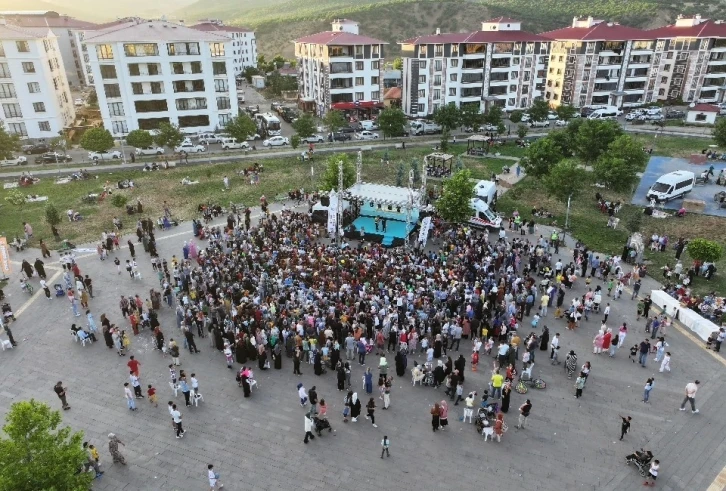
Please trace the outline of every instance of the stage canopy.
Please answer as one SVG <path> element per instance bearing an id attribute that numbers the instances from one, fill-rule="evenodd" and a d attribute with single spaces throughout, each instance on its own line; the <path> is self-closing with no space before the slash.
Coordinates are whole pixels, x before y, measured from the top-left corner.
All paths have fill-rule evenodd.
<path id="1" fill-rule="evenodd" d="M 409 190 L 409 188 L 378 184 L 364 183 L 358 183 L 347 189 L 345 193 L 347 198 L 354 199 L 364 202 L 372 202 L 376 204 L 387 205 L 405 208 L 409 202 L 409 196 L 413 197 L 412 206 L 417 209 L 420 205 L 420 192 L 417 190 Z"/>

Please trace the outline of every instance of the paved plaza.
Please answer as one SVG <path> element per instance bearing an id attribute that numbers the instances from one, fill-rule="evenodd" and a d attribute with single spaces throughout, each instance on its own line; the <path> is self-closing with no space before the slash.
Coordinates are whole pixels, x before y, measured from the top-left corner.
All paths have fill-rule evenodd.
<path id="1" fill-rule="evenodd" d="M 607 325 L 615 330 L 624 320 L 631 327 L 624 345 L 613 358 L 592 354 L 592 341 L 602 317 L 594 316 L 573 333 L 551 314 L 540 322 L 561 335 L 562 356 L 574 348 L 580 365 L 590 360 L 593 366 L 582 399 L 574 399 L 574 380 L 568 380 L 562 366 L 550 366 L 547 352 L 537 350 L 534 372 L 548 382 L 545 390 L 530 389 L 525 396 L 512 391 L 510 409 L 505 419 L 509 429 L 500 443 L 484 441 L 471 424 L 460 422 L 461 406 L 451 406 L 447 431 L 432 433 L 429 408 L 444 397 L 443 390 L 410 385 L 410 368 L 424 357 L 409 355 L 407 377 L 394 379 L 390 409 L 382 412 L 377 396 L 376 429 L 362 416 L 357 423 L 342 423 L 343 393 L 336 389 L 335 372 L 315 377 L 312 365 L 302 364 L 303 377 L 293 376 L 292 360 L 284 357 L 282 370 L 255 371 L 258 386 L 246 400 L 220 352 L 210 348 L 209 338 L 196 340 L 200 355 L 182 351 L 181 362 L 186 374 L 196 372 L 205 401 L 195 408 L 183 408 L 183 396 L 174 397 L 169 387 L 168 359 L 153 349 L 149 330 L 133 337 L 130 351 L 141 363 L 142 388 L 151 382 L 159 391 L 159 408 L 151 407 L 147 400 L 137 400 L 138 412 L 127 410 L 122 386 L 128 379 L 127 357 L 120 357 L 102 341 L 83 347 L 68 332 L 75 319 L 65 298 L 46 299 L 41 290 L 31 300 L 12 282 L 5 290 L 11 304 L 20 314 L 11 327 L 19 347 L 0 353 L 0 411 L 4 414 L 14 401 L 35 398 L 61 409 L 52 387 L 60 379 L 67 387 L 71 410 L 63 413 L 64 420 L 99 448 L 104 476 L 93 484 L 97 490 L 207 490 L 206 465 L 213 462 L 227 490 L 498 489 L 502 490 L 641 489 L 643 480 L 633 466 L 624 465 L 624 456 L 641 447 L 649 448 L 661 463 L 658 490 L 718 490 L 723 486 L 709 487 L 726 463 L 726 445 L 722 409 L 726 403 L 722 358 L 680 328 L 670 328 L 666 336 L 672 356 L 671 373 L 661 373 L 650 355 L 647 369 L 629 361 L 627 349 L 644 338 L 644 321 L 636 322 L 636 303 L 627 295 L 611 302 L 613 308 Z M 95 298 L 89 302 L 97 323 L 104 312 L 115 324 L 124 325 L 118 305 L 120 295 L 147 295 L 151 287 L 159 287 L 147 256 L 140 247 L 136 248 L 143 280 L 132 281 L 125 272 L 118 276 L 111 260 L 100 262 L 96 254 L 79 255 L 79 269 L 93 279 Z M 328 416 L 334 431 L 303 445 L 305 409 L 300 408 L 295 385 L 301 380 L 308 390 L 314 385 L 328 404 Z M 470 370 L 471 341 L 463 340 L 459 351 L 467 358 L 465 393 L 475 390 L 480 394 L 488 385 L 493 358 L 482 356 L 477 373 Z M 161 257 L 181 256 L 182 241 L 192 238 L 190 222 L 156 236 Z M 166 406 L 168 399 L 180 403 L 187 436 L 175 440 Z M 701 380 L 696 402 L 701 414 L 678 411 L 687 382 Z M 112 465 L 106 435 L 113 431 L 123 442 L 127 466 Z M 166 338 L 182 338 L 176 327 L 174 310 L 167 307 L 158 316 Z M 526 429 L 515 429 L 519 406 L 529 397 L 534 405 Z M 355 362 L 352 379 L 363 405 L 368 400 L 361 384 L 362 368 Z M 631 433 L 619 442 L 620 414 L 633 416 Z M 656 376 L 649 404 L 642 403 L 642 389 L 649 376 Z M 32 261 L 41 254 L 33 250 L 13 255 L 16 276 L 23 257 Z M 380 459 L 380 442 L 385 434 L 391 439 L 390 458 Z M 60 270 L 56 253 L 45 263 L 49 278 Z M 584 283 L 580 280 L 564 301 L 585 293 Z M 562 248 L 560 258 L 570 261 L 572 251 Z M 129 256 L 125 247 L 118 255 L 123 263 Z M 378 359 L 369 355 L 367 365 L 375 367 Z M 640 293 L 655 283 L 648 277 Z M 522 333 L 529 333 L 527 319 Z"/>

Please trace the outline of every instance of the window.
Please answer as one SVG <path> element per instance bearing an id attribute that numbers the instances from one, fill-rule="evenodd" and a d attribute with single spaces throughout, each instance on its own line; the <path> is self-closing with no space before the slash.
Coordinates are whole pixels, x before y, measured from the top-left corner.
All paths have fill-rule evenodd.
<path id="1" fill-rule="evenodd" d="M 425 70 L 427 67 L 427 62 L 425 60 L 421 60 L 420 62 L 419 60 L 419 68 L 423 70 Z"/>
<path id="2" fill-rule="evenodd" d="M 453 69 L 453 67 L 458 67 L 459 63 L 459 60 L 457 59 L 451 59 L 450 61 L 450 65 Z"/>
<path id="3" fill-rule="evenodd" d="M 0 63 L 0 78 L 11 78 L 9 67 L 7 63 Z"/>
<path id="4" fill-rule="evenodd" d="M 225 48 L 224 43 L 210 43 L 210 48 L 211 56 L 214 57 L 220 57 L 225 56 Z"/>
<path id="5" fill-rule="evenodd" d="M 12 98 L 16 97 L 16 93 L 15 91 L 14 84 L 10 83 L 6 83 L 4 84 L 0 84 L 0 99 L 7 98 Z"/>
<path id="6" fill-rule="evenodd" d="M 220 110 L 230 109 L 231 108 L 230 99 L 227 97 L 218 97 L 217 100 L 217 109 Z"/>
<path id="7" fill-rule="evenodd" d="M 163 83 L 161 82 L 152 82 L 150 83 L 151 93 L 154 94 L 158 94 L 163 93 Z"/>
<path id="8" fill-rule="evenodd" d="M 379 61 L 372 61 L 371 64 L 371 68 L 372 70 L 376 70 L 379 69 Z"/>
<path id="9" fill-rule="evenodd" d="M 126 121 L 113 121 L 112 124 L 112 133 L 115 134 L 127 134 L 128 130 Z"/>
<path id="10" fill-rule="evenodd" d="M 23 61 L 22 66 L 24 73 L 35 73 L 35 67 L 33 62 L 24 62 Z"/>
<path id="11" fill-rule="evenodd" d="M 451 56 L 458 56 L 459 50 L 459 45 L 457 44 L 452 44 L 451 47 Z M 451 66 L 456 66 L 452 64 Z M 457 61 L 458 63 L 458 60 Z"/>
<path id="12" fill-rule="evenodd" d="M 140 75 L 139 64 L 129 64 L 128 66 L 129 70 L 129 74 L 132 76 L 138 76 Z M 102 70 L 102 74 L 103 76 L 103 72 Z"/>
<path id="13" fill-rule="evenodd" d="M 167 51 L 169 56 L 199 55 L 199 44 L 193 42 L 189 43 L 181 42 L 176 43 L 167 43 Z"/>
<path id="14" fill-rule="evenodd" d="M 360 101 L 364 100 L 364 92 L 356 92 L 354 97 L 354 101 Z"/>
<path id="15" fill-rule="evenodd" d="M 663 70 L 666 71 L 670 71 L 672 66 L 669 64 L 667 64 L 665 65 Z"/>
<path id="16" fill-rule="evenodd" d="M 695 116 L 695 120 L 699 122 L 707 121 L 706 120 L 706 114 L 702 113 L 700 113 Z"/>
<path id="17" fill-rule="evenodd" d="M 202 71 L 201 62 L 192 62 L 190 63 L 191 67 L 191 73 L 194 74 L 198 74 L 202 73 Z"/>
<path id="18" fill-rule="evenodd" d="M 116 98 L 121 97 L 119 84 L 104 84 L 104 92 L 106 97 L 109 98 Z"/>
<path id="19" fill-rule="evenodd" d="M 37 102 L 32 104 L 35 112 L 37 113 L 41 113 L 46 111 L 45 104 L 42 102 Z"/>
<path id="20" fill-rule="evenodd" d="M 372 46 L 372 57 L 377 58 L 379 57 L 380 50 L 380 46 L 376 44 Z"/>
<path id="21" fill-rule="evenodd" d="M 100 65 L 100 70 L 102 79 L 116 79 L 117 77 L 116 70 L 115 66 L 111 65 Z"/>
<path id="22" fill-rule="evenodd" d="M 362 61 L 356 61 L 355 64 L 355 70 L 364 70 L 364 62 Z"/>
<path id="23" fill-rule="evenodd" d="M 100 59 L 114 59 L 113 47 L 110 45 L 96 45 L 97 57 Z"/>
<path id="24" fill-rule="evenodd" d="M 0 45 L 0 57 L 5 57 L 5 53 L 4 48 L 1 42 Z"/>
<path id="25" fill-rule="evenodd" d="M 434 70 L 437 71 L 441 71 L 442 69 L 442 64 L 443 66 L 442 60 L 435 60 L 434 64 Z"/>
<path id="26" fill-rule="evenodd" d="M 120 117 L 125 116 L 124 108 L 123 107 L 123 103 L 118 102 L 120 103 L 108 103 L 109 115 L 112 117 Z"/>
<path id="27" fill-rule="evenodd" d="M 443 44 L 436 44 L 434 50 L 434 56 L 437 57 L 442 57 L 444 49 L 443 48 Z"/>
<path id="28" fill-rule="evenodd" d="M 434 80 L 433 85 L 436 86 L 441 86 L 442 80 L 442 79 L 441 75 L 434 75 Z"/>
<path id="29" fill-rule="evenodd" d="M 426 82 L 426 75 L 419 75 L 419 84 L 425 84 Z"/>
<path id="30" fill-rule="evenodd" d="M 379 77 L 377 76 L 373 76 L 375 77 L 371 77 L 371 85 L 378 85 L 379 83 Z"/>
<path id="31" fill-rule="evenodd" d="M 380 91 L 372 91 L 371 94 L 371 99 L 374 100 L 380 100 Z"/>
<path id="32" fill-rule="evenodd" d="M 361 45 L 356 45 L 355 47 L 354 54 L 357 56 L 362 56 L 363 54 L 363 46 Z"/>
<path id="33" fill-rule="evenodd" d="M 28 52 L 30 51 L 29 44 L 27 41 L 16 41 L 16 45 L 18 52 Z"/>
<path id="34" fill-rule="evenodd" d="M 229 88 L 228 87 L 228 81 L 225 79 L 215 79 L 214 82 L 215 88 L 215 92 L 228 92 Z"/>
<path id="35" fill-rule="evenodd" d="M 668 77 L 661 77 L 661 79 L 660 83 L 665 84 L 669 83 L 668 82 Z"/>
<path id="36" fill-rule="evenodd" d="M 425 89 L 421 89 L 419 90 L 418 91 L 418 98 L 424 98 L 426 97 L 426 93 Z"/>
<path id="37" fill-rule="evenodd" d="M 454 98 L 457 94 L 457 89 L 455 88 L 449 88 L 448 95 L 450 96 L 454 96 Z"/>
<path id="38" fill-rule="evenodd" d="M 131 57 L 159 56 L 158 45 L 154 43 L 139 43 L 135 44 L 124 44 L 124 52 L 126 56 Z"/>
<path id="39" fill-rule="evenodd" d="M 214 62 L 212 63 L 213 67 L 213 74 L 216 75 L 225 75 L 227 72 L 226 67 L 226 63 L 222 62 Z"/>
<path id="40" fill-rule="evenodd" d="M 132 93 L 136 95 L 140 95 L 144 94 L 143 88 L 143 84 L 141 83 L 135 82 L 131 84 L 132 89 Z"/>
<path id="41" fill-rule="evenodd" d="M 153 64 L 147 64 L 147 68 L 149 76 L 150 75 L 159 75 L 159 69 L 160 65 L 155 63 Z"/>
<path id="42" fill-rule="evenodd" d="M 38 122 L 39 130 L 41 131 L 48 132 L 52 131 L 51 130 L 50 122 L 46 121 L 40 121 Z"/>
<path id="43" fill-rule="evenodd" d="M 219 114 L 219 122 L 220 126 L 224 126 L 228 125 L 231 121 L 231 114 L 225 113 L 227 114 Z"/>
<path id="44" fill-rule="evenodd" d="M 441 99 L 441 90 L 439 89 L 434 89 L 433 92 L 433 98 L 434 100 L 438 100 Z"/>
<path id="45" fill-rule="evenodd" d="M 173 74 L 184 74 L 184 68 L 183 63 L 177 62 L 171 64 Z"/>
<path id="46" fill-rule="evenodd" d="M 28 136 L 28 135 L 25 123 L 7 123 L 8 133 L 20 136 Z"/>
<path id="47" fill-rule="evenodd" d="M 26 85 L 28 85 L 28 89 L 29 93 L 39 93 L 40 91 L 40 84 L 37 82 L 30 82 Z"/>
<path id="48" fill-rule="evenodd" d="M 19 104 L 2 104 L 3 111 L 6 118 L 18 118 L 22 117 L 22 112 Z"/>
<path id="49" fill-rule="evenodd" d="M 136 112 L 156 112 L 167 111 L 168 109 L 166 100 L 151 100 L 147 101 L 135 101 L 135 106 Z M 206 108 L 206 99 L 204 99 L 205 105 Z"/>
<path id="50" fill-rule="evenodd" d="M 355 84 L 356 86 L 360 86 L 364 85 L 364 77 L 355 77 Z"/>
<path id="51" fill-rule="evenodd" d="M 425 104 L 422 103 L 417 105 L 417 112 L 420 113 L 424 113 L 425 111 Z"/>

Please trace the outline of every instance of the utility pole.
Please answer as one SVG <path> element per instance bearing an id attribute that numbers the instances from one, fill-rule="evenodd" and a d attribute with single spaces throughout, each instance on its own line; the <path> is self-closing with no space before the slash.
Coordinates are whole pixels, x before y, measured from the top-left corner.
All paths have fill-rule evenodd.
<path id="1" fill-rule="evenodd" d="M 562 240 L 562 244 L 564 245 L 568 229 L 569 229 L 569 217 L 571 205 L 572 192 L 568 197 L 566 213 L 566 219 L 563 234 Z"/>

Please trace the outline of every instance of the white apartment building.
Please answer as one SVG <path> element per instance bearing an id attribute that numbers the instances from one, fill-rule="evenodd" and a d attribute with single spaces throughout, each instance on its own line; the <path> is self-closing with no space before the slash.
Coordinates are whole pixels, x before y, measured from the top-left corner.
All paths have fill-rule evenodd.
<path id="1" fill-rule="evenodd" d="M 213 32 L 228 35 L 232 40 L 232 51 L 234 71 L 234 75 L 241 75 L 245 68 L 249 66 L 253 67 L 257 67 L 257 48 L 255 34 L 253 30 L 240 26 L 229 26 L 218 20 L 208 20 L 192 26 L 191 28 L 206 32 Z"/>
<path id="2" fill-rule="evenodd" d="M 501 17 L 484 22 L 480 31 L 465 33 L 442 33 L 437 29 L 435 34 L 421 36 L 401 42 L 403 61 L 402 106 L 404 112 L 410 116 L 423 116 L 432 114 L 439 106 L 452 103 L 458 106 L 474 104 L 483 112 L 491 105 L 497 105 L 506 110 L 529 107 L 534 99 L 543 95 L 549 48 L 549 40 L 542 36 L 521 30 L 521 21 Z"/>
<path id="3" fill-rule="evenodd" d="M 48 139 L 58 136 L 59 132 L 73 123 L 75 116 L 75 111 L 55 35 L 48 28 L 23 28 L 6 24 L 5 20 L 0 20 L 0 103 L 2 107 L 2 121 L 7 131 L 23 138 L 40 139 Z"/>
<path id="4" fill-rule="evenodd" d="M 83 31 L 96 28 L 95 24 L 77 19 L 51 11 L 23 11 L 19 12 L 9 11 L 0 11 L 0 16 L 4 17 L 7 23 L 26 28 L 43 28 L 48 29 L 55 35 L 69 86 L 76 88 L 88 84 L 84 68 L 83 55 L 81 48 L 81 36 Z"/>
<path id="5" fill-rule="evenodd" d="M 332 30 L 300 38 L 294 41 L 298 68 L 298 91 L 299 103 L 322 117 L 329 109 L 348 110 L 369 110 L 373 108 L 382 108 L 382 73 L 384 60 L 383 47 L 389 43 L 359 34 L 358 22 L 344 19 L 336 19 L 332 24 Z"/>
<path id="6" fill-rule="evenodd" d="M 198 30 L 182 25 L 162 20 L 147 21 L 135 20 L 103 30 L 85 33 L 85 42 L 104 125 L 115 136 L 122 136 L 135 129 L 155 129 L 162 122 L 170 122 L 187 131 L 214 131 L 224 126 L 238 114 L 234 68 L 232 39 L 225 34 Z"/>

